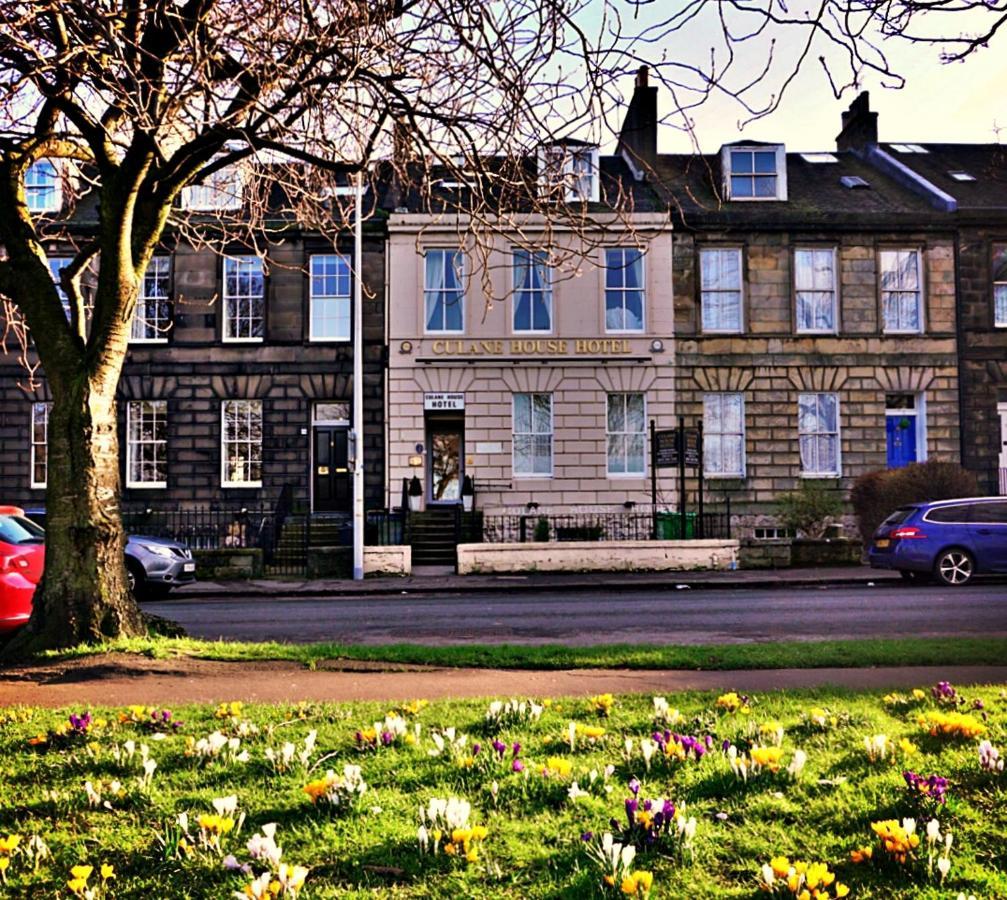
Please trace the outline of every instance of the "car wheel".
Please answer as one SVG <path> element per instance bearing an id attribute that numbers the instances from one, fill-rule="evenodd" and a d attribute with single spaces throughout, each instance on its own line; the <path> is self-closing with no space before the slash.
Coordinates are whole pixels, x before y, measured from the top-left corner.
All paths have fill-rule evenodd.
<path id="1" fill-rule="evenodd" d="M 953 548 L 943 552 L 939 555 L 935 564 L 935 574 L 944 585 L 956 587 L 962 586 L 970 582 L 974 573 L 974 560 L 968 552 L 959 548 Z"/>
<path id="2" fill-rule="evenodd" d="M 131 559 L 127 559 L 126 563 L 127 581 L 127 585 L 130 592 L 136 599 L 140 599 L 144 593 L 144 587 L 145 581 L 144 574 L 140 565 Z"/>

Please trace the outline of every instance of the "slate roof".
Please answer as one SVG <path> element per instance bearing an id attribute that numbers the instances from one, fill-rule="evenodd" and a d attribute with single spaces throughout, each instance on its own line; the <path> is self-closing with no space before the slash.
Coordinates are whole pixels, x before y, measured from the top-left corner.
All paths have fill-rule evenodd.
<path id="1" fill-rule="evenodd" d="M 920 144 L 927 153 L 903 153 L 896 149 L 900 142 L 882 142 L 879 146 L 895 160 L 916 172 L 942 191 L 956 199 L 959 211 L 1001 210 L 1007 213 L 1007 144 L 960 144 L 934 143 Z M 953 171 L 964 171 L 975 177 L 976 181 L 958 181 L 949 175 Z"/>
<path id="2" fill-rule="evenodd" d="M 676 228 L 723 227 L 749 230 L 767 228 L 812 229 L 831 226 L 858 227 L 918 227 L 926 225 L 951 226 L 946 215 L 942 217 L 926 200 L 850 152 L 829 151 L 838 161 L 831 163 L 814 163 L 806 161 L 801 153 L 786 153 L 788 190 L 788 201 L 756 200 L 726 201 L 720 200 L 721 170 L 719 155 L 661 154 L 656 167 L 659 188 L 674 207 Z M 842 176 L 857 176 L 867 182 L 869 187 L 852 189 L 841 184 Z"/>

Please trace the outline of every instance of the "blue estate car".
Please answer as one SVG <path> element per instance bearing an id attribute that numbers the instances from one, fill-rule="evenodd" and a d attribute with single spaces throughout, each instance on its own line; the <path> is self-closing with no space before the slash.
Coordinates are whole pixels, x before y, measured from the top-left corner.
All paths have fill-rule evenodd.
<path id="1" fill-rule="evenodd" d="M 959 586 L 969 583 L 976 574 L 1007 573 L 1007 496 L 948 500 L 906 505 L 893 512 L 875 531 L 869 553 L 869 561 L 873 568 L 898 570 L 905 580 L 920 579 L 930 576 L 949 586 Z"/>

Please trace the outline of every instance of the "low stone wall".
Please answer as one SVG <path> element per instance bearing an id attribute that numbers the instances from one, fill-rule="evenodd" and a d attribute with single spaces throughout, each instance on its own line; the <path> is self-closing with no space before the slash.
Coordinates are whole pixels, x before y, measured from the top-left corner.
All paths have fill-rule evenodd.
<path id="1" fill-rule="evenodd" d="M 660 540 L 656 541 L 570 542 L 544 542 L 481 544 L 462 544 L 458 546 L 458 574 L 497 573 L 536 571 L 544 572 L 617 571 L 670 571 L 716 569 L 727 569 L 737 565 L 738 540 Z"/>
<path id="2" fill-rule="evenodd" d="M 759 539 L 749 538 L 741 538 L 739 554 L 739 567 L 745 569 L 761 569 L 784 568 L 791 567 L 791 538 Z"/>
<path id="3" fill-rule="evenodd" d="M 403 576 L 411 574 L 411 546 L 403 545 L 393 545 L 389 546 L 381 546 L 365 547 L 364 568 L 364 575 L 399 575 Z"/>
<path id="4" fill-rule="evenodd" d="M 193 557 L 197 565 L 196 574 L 197 580 L 222 580 L 260 578 L 263 573 L 263 552 L 257 548 L 224 548 L 215 550 L 193 550 Z"/>
<path id="5" fill-rule="evenodd" d="M 791 549 L 791 564 L 795 567 L 812 567 L 846 565 L 860 565 L 862 561 L 863 546 L 860 540 L 838 539 L 799 539 L 793 541 Z"/>

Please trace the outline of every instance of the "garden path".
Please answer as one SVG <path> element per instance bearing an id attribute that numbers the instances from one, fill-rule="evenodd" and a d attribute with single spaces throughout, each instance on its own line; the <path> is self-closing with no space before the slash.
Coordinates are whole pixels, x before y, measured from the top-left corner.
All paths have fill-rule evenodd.
<path id="1" fill-rule="evenodd" d="M 969 666 L 789 669 L 717 671 L 580 669 L 549 671 L 447 668 L 333 661 L 311 671 L 294 662 L 226 662 L 185 657 L 157 659 L 125 654 L 111 654 L 12 667 L 0 673 L 0 706 L 17 704 L 52 707 L 83 705 L 170 705 L 238 700 L 249 702 L 343 701 L 362 700 L 385 701 L 490 696 L 554 696 L 636 692 L 666 694 L 684 690 L 733 690 L 752 692 L 819 687 L 829 685 L 858 689 L 906 688 L 947 680 L 957 684 L 1007 684 L 1007 666 Z"/>

